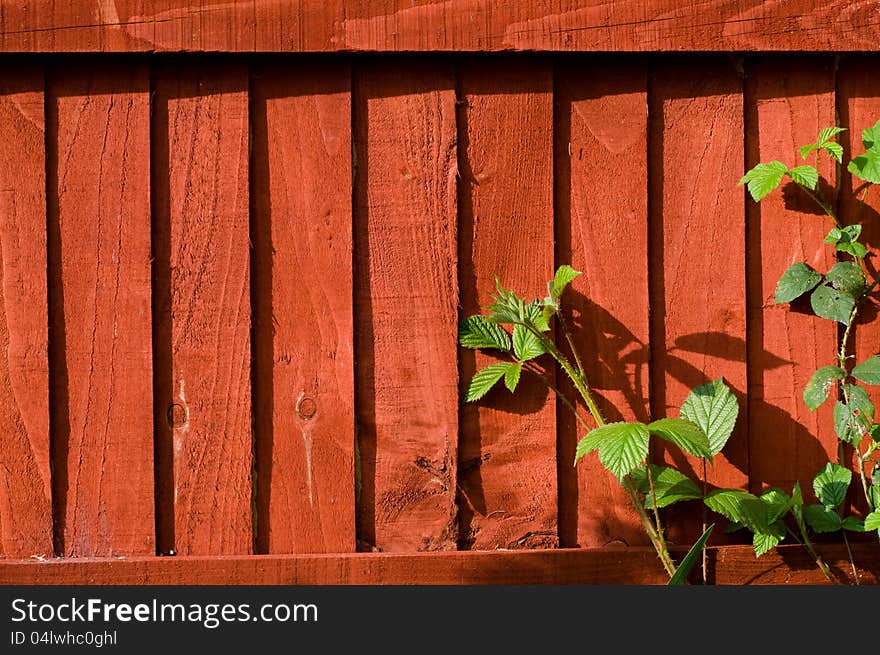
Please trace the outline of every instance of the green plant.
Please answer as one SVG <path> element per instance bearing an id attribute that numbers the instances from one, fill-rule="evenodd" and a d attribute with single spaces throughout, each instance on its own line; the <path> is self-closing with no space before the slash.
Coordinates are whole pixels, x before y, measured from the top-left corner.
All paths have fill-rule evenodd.
<path id="1" fill-rule="evenodd" d="M 853 474 L 844 464 L 844 448 L 839 449 L 838 462 L 828 464 L 815 477 L 813 485 L 819 504 L 805 506 L 798 485 L 789 496 L 779 489 L 769 489 L 760 497 L 724 490 L 706 498 L 707 505 L 755 533 L 755 551 L 760 555 L 788 534 L 801 541 L 830 580 L 833 576 L 815 552 L 809 539 L 807 525 L 814 533 L 841 532 L 849 549 L 846 531 L 880 531 L 880 464 L 876 461 L 880 446 L 880 426 L 875 421 L 875 409 L 863 385 L 880 385 L 880 356 L 874 355 L 861 362 L 856 362 L 849 343 L 853 328 L 867 302 L 878 290 L 880 279 L 866 264 L 867 248 L 860 240 L 862 229 L 859 219 L 871 188 L 880 183 L 880 121 L 862 132 L 861 139 L 865 152 L 849 160 L 847 170 L 863 183 L 852 191 L 859 199 L 853 214 L 846 220 L 838 214 L 831 199 L 824 197 L 819 187 L 819 174 L 816 166 L 805 164 L 790 168 L 778 161 L 757 164 L 742 179 L 756 203 L 779 187 L 787 177 L 815 202 L 832 224 L 824 242 L 835 249 L 838 261 L 825 274 L 802 262 L 793 263 L 780 277 L 775 294 L 776 304 L 790 303 L 808 294 L 812 310 L 817 316 L 840 323 L 836 361 L 829 362 L 814 373 L 803 391 L 803 400 L 812 412 L 829 400 L 833 387 L 837 390 L 833 414 L 834 429 L 842 445 L 855 451 L 858 474 L 867 509 L 864 520 L 845 514 L 845 499 Z M 803 160 L 828 156 L 835 162 L 839 179 L 843 160 L 843 148 L 835 140 L 843 128 L 829 127 L 821 130 L 815 143 L 803 146 L 800 151 Z M 791 512 L 800 535 L 785 526 L 783 518 Z"/>
<path id="2" fill-rule="evenodd" d="M 564 264 L 549 282 L 547 298 L 528 301 L 496 282 L 496 292 L 484 315 L 474 315 L 462 321 L 459 327 L 459 343 L 466 348 L 494 351 L 503 360 L 484 367 L 473 376 L 466 393 L 467 402 L 479 401 L 500 381 L 511 392 L 516 392 L 523 372 L 537 377 L 552 389 L 588 433 L 577 445 L 575 462 L 595 450 L 602 465 L 616 477 L 629 497 L 649 538 L 673 584 L 682 583 L 703 549 L 713 526 L 705 527 L 703 535 L 677 568 L 668 550 L 660 509 L 680 501 L 702 499 L 704 494 L 699 485 L 678 469 L 650 463 L 649 450 L 651 438 L 665 440 L 691 455 L 709 461 L 722 449 L 732 432 L 738 413 L 737 400 L 721 379 L 693 390 L 682 407 L 680 418 L 663 418 L 647 423 L 633 421 L 607 423 L 597 404 L 567 321 L 561 311 L 561 300 L 566 287 L 581 273 Z M 577 399 L 568 399 L 534 361 L 543 356 L 551 357 L 572 383 L 578 395 Z M 551 336 L 551 325 L 555 319 L 565 340 L 568 353 L 563 352 Z M 578 409 L 578 400 L 587 410 L 595 425 L 591 425 Z"/>

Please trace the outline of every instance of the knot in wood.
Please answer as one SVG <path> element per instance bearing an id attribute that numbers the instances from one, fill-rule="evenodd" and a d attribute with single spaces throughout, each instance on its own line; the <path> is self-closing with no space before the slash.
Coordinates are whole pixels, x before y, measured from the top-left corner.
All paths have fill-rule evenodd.
<path id="1" fill-rule="evenodd" d="M 297 413 L 301 419 L 308 420 L 312 418 L 316 414 L 317 408 L 316 402 L 312 397 L 304 396 L 298 401 L 296 409 Z"/>
<path id="2" fill-rule="evenodd" d="M 177 403 L 173 403 L 168 407 L 167 418 L 170 427 L 177 428 L 184 426 L 186 424 L 188 417 L 186 408 L 181 404 Z"/>

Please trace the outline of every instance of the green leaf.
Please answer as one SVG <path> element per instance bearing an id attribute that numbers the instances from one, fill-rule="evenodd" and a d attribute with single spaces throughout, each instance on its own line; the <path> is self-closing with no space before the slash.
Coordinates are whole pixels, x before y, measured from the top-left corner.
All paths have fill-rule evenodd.
<path id="1" fill-rule="evenodd" d="M 723 531 L 727 534 L 731 534 L 736 532 L 745 528 L 745 526 L 737 522 L 730 521 L 725 527 Z"/>
<path id="2" fill-rule="evenodd" d="M 546 352 L 539 338 L 529 329 L 521 324 L 515 324 L 513 328 L 513 344 L 514 352 L 518 360 L 522 362 L 531 360 L 545 353 Z"/>
<path id="3" fill-rule="evenodd" d="M 649 423 L 648 428 L 651 433 L 676 445 L 686 452 L 697 457 L 711 459 L 712 455 L 710 451 L 709 444 L 706 434 L 696 425 L 688 420 L 672 418 L 665 418 Z"/>
<path id="4" fill-rule="evenodd" d="M 852 159 L 847 166 L 847 170 L 858 178 L 873 184 L 880 184 L 880 151 L 871 150 Z"/>
<path id="5" fill-rule="evenodd" d="M 880 119 L 874 126 L 866 128 L 862 131 L 862 142 L 866 150 L 876 150 L 880 149 Z"/>
<path id="6" fill-rule="evenodd" d="M 561 265 L 557 270 L 553 280 L 549 283 L 548 288 L 550 296 L 553 300 L 558 302 L 568 284 L 574 280 L 578 276 L 582 273 L 567 265 Z"/>
<path id="7" fill-rule="evenodd" d="M 834 137 L 838 134 L 846 130 L 846 128 L 835 126 L 830 127 L 822 128 L 819 133 L 817 141 L 818 145 L 824 145 L 830 141 Z"/>
<path id="8" fill-rule="evenodd" d="M 844 530 L 855 532 L 865 532 L 866 530 L 864 523 L 856 518 L 851 516 L 843 517 L 842 526 Z"/>
<path id="9" fill-rule="evenodd" d="M 732 521 L 740 523 L 753 532 L 767 533 L 769 529 L 767 518 L 767 510 L 761 499 L 745 491 L 733 489 L 721 489 L 711 493 L 703 500 L 707 507 Z"/>
<path id="10" fill-rule="evenodd" d="M 620 480 L 637 468 L 647 457 L 650 433 L 644 424 L 635 422 L 630 423 L 619 422 L 609 424 L 596 430 L 603 430 L 603 436 L 599 445 L 599 459 L 603 466 L 611 472 Z"/>
<path id="11" fill-rule="evenodd" d="M 815 477 L 813 483 L 814 492 L 823 505 L 830 508 L 838 508 L 845 499 L 852 477 L 852 471 L 838 464 L 829 462 Z"/>
<path id="12" fill-rule="evenodd" d="M 782 490 L 777 487 L 771 487 L 762 493 L 760 500 L 765 506 L 767 514 L 767 522 L 771 525 L 783 517 L 788 512 L 792 505 L 792 499 Z"/>
<path id="13" fill-rule="evenodd" d="M 822 505 L 809 505 L 804 508 L 804 516 L 811 529 L 818 533 L 836 532 L 842 529 L 843 525 L 841 519 L 835 511 Z"/>
<path id="14" fill-rule="evenodd" d="M 791 498 L 790 497 L 792 507 L 802 507 L 804 503 L 802 491 L 799 482 L 796 481 L 793 487 Z"/>
<path id="15" fill-rule="evenodd" d="M 817 316 L 828 319 L 837 321 L 845 325 L 849 323 L 850 317 L 855 304 L 855 298 L 850 294 L 825 285 L 821 285 L 815 289 L 811 295 L 811 305 Z"/>
<path id="16" fill-rule="evenodd" d="M 865 277 L 860 268 L 855 262 L 846 261 L 835 264 L 827 274 L 826 279 L 835 288 L 847 292 L 855 297 L 861 294 L 866 284 Z"/>
<path id="17" fill-rule="evenodd" d="M 496 294 L 492 295 L 493 301 L 486 309 L 490 312 L 484 319 L 490 323 L 503 324 L 514 324 L 523 322 L 525 319 L 525 301 L 517 296 L 513 291 L 505 289 L 498 278 L 496 276 Z"/>
<path id="18" fill-rule="evenodd" d="M 774 534 L 766 533 L 755 533 L 753 536 L 753 546 L 755 551 L 756 557 L 760 557 L 780 543 L 780 538 Z"/>
<path id="19" fill-rule="evenodd" d="M 653 479 L 657 507 L 662 508 L 681 501 L 703 498 L 701 490 L 695 482 L 674 468 L 663 466 L 651 465 L 651 475 Z M 646 495 L 645 508 L 654 509 L 654 496 L 651 492 L 651 486 L 647 474 L 647 467 L 641 467 L 632 472 L 632 477 L 636 484 L 639 491 Z"/>
<path id="20" fill-rule="evenodd" d="M 835 380 L 842 380 L 846 378 L 846 371 L 838 366 L 825 366 L 816 371 L 812 376 L 807 385 L 803 393 L 803 400 L 811 411 L 815 410 L 827 400 L 830 389 Z"/>
<path id="21" fill-rule="evenodd" d="M 737 419 L 739 407 L 736 398 L 730 389 L 724 382 L 722 377 L 714 381 L 697 387 L 692 390 L 682 405 L 680 412 L 681 416 L 698 426 L 707 435 L 710 457 L 718 454 L 723 448 L 732 434 Z"/>
<path id="22" fill-rule="evenodd" d="M 822 147 L 833 159 L 839 163 L 842 163 L 843 153 L 843 147 L 839 144 L 834 142 L 830 142 L 823 145 Z"/>
<path id="23" fill-rule="evenodd" d="M 674 574 L 670 579 L 666 586 L 679 586 L 684 585 L 699 556 L 710 536 L 714 528 L 714 524 L 710 524 L 698 540 L 694 544 L 683 559 L 681 563 L 677 566 Z"/>
<path id="24" fill-rule="evenodd" d="M 861 234 L 862 228 L 861 224 L 855 224 L 840 228 L 836 227 L 832 228 L 824 239 L 824 243 L 833 244 L 849 243 L 857 241 Z"/>
<path id="25" fill-rule="evenodd" d="M 481 399 L 506 373 L 510 367 L 516 366 L 515 364 L 507 363 L 495 363 L 487 366 L 476 373 L 471 381 L 466 394 L 466 402 L 472 402 Z"/>
<path id="26" fill-rule="evenodd" d="M 798 184 L 815 191 L 818 182 L 819 176 L 817 169 L 809 165 L 802 165 L 786 171 L 789 177 Z"/>
<path id="27" fill-rule="evenodd" d="M 482 315 L 474 315 L 460 322 L 458 334 L 460 346 L 473 349 L 492 348 L 508 352 L 511 346 L 510 338 L 506 331 L 497 324 L 487 322 Z"/>
<path id="28" fill-rule="evenodd" d="M 867 384 L 874 385 L 880 385 L 880 356 L 875 355 L 854 367 L 852 371 L 853 377 Z"/>
<path id="29" fill-rule="evenodd" d="M 740 181 L 740 185 L 747 183 L 748 189 L 754 200 L 759 201 L 779 186 L 783 177 L 788 171 L 787 167 L 782 162 L 776 161 L 759 164 L 745 174 Z"/>
<path id="30" fill-rule="evenodd" d="M 520 380 L 522 369 L 522 363 L 518 363 L 508 368 L 504 375 L 504 382 L 506 387 L 510 392 L 514 392 Z"/>
<path id="31" fill-rule="evenodd" d="M 836 250 L 838 251 L 847 253 L 858 258 L 864 258 L 867 254 L 867 248 L 863 244 L 856 242 L 841 242 L 836 245 Z"/>
<path id="32" fill-rule="evenodd" d="M 602 427 L 594 429 L 579 441 L 576 447 L 575 464 L 584 456 L 594 450 L 598 449 L 601 442 L 607 435 L 608 431 L 603 429 L 608 427 L 607 425 Z"/>
<path id="33" fill-rule="evenodd" d="M 877 529 L 880 530 L 880 510 L 875 510 L 866 516 L 864 522 L 864 527 L 865 531 L 869 531 Z"/>
<path id="34" fill-rule="evenodd" d="M 822 278 L 821 274 L 803 262 L 798 262 L 789 267 L 779 280 L 776 288 L 775 297 L 776 304 L 788 303 L 814 288 L 821 282 Z"/>
<path id="35" fill-rule="evenodd" d="M 844 395 L 848 399 L 847 403 L 839 401 L 835 404 L 833 416 L 836 434 L 842 441 L 857 445 L 865 435 L 871 432 L 875 412 L 875 408 L 864 388 L 851 384 L 844 384 Z"/>
<path id="36" fill-rule="evenodd" d="M 803 160 L 807 159 L 809 155 L 818 150 L 823 148 L 817 143 L 813 143 L 802 146 L 799 150 L 801 156 Z"/>

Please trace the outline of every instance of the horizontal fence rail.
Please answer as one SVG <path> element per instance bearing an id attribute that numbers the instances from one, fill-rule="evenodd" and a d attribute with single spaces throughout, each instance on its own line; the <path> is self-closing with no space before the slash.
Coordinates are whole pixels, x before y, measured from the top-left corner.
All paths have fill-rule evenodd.
<path id="1" fill-rule="evenodd" d="M 578 425 L 539 380 L 525 378 L 515 397 L 497 388 L 479 405 L 462 405 L 465 384 L 489 358 L 457 347 L 457 321 L 489 303 L 495 277 L 524 294 L 543 297 L 554 267 L 567 262 L 583 272 L 566 298 L 587 369 L 609 419 L 676 416 L 689 388 L 724 375 L 741 403 L 737 430 L 713 467 L 675 459 L 709 484 L 752 490 L 808 483 L 838 448 L 829 406 L 809 413 L 800 396 L 812 370 L 833 361 L 837 333 L 827 322 L 773 305 L 777 277 L 796 259 L 824 268 L 832 263 L 822 242 L 828 227 L 793 188 L 756 206 L 736 184 L 746 168 L 765 160 L 796 161 L 797 147 L 836 121 L 856 134 L 880 117 L 877 58 L 857 56 L 465 56 L 252 56 L 0 57 L 0 317 L 0 557 L 10 559 L 123 557 L 543 549 L 647 544 L 616 480 L 589 457 L 572 468 Z M 681 547 L 701 532 L 701 510 L 675 508 L 669 538 Z M 875 252 L 880 245 L 879 199 L 868 199 L 863 239 Z M 866 323 L 854 331 L 860 359 L 877 352 L 880 328 Z M 10 562 L 0 566 L 0 579 L 20 579 Z M 8 26 L 15 12 L 4 5 L 1 23 Z M 736 543 L 744 537 L 716 535 L 717 543 Z M 832 190 L 835 170 L 820 170 Z M 658 450 L 657 461 L 681 456 Z"/>

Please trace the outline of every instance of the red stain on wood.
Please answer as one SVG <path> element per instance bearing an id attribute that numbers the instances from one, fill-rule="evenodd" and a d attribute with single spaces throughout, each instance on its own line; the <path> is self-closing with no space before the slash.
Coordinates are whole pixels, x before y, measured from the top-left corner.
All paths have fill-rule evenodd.
<path id="1" fill-rule="evenodd" d="M 252 79 L 254 190 L 253 202 L 255 361 L 255 410 L 257 434 L 258 548 L 264 552 L 343 552 L 355 549 L 353 360 L 352 355 L 352 253 L 350 73 L 346 65 L 309 66 L 292 75 L 288 68 L 269 63 L 256 69 Z"/>
<path id="2" fill-rule="evenodd" d="M 828 460 L 836 461 L 837 441 L 832 422 L 832 402 L 811 413 L 802 400 L 803 390 L 814 370 L 835 363 L 837 327 L 833 322 L 774 303 L 776 282 L 790 265 L 800 260 L 825 273 L 835 259 L 823 239 L 833 223 L 792 183 L 773 193 L 757 204 L 747 199 L 748 240 L 747 255 L 749 314 L 749 428 L 750 488 L 755 493 L 772 484 L 789 491 L 798 480 L 806 496 L 812 496 L 812 479 Z M 821 128 L 835 125 L 834 78 L 830 60 L 784 59 L 768 58 L 747 67 L 746 167 L 777 159 L 789 166 L 802 162 L 797 148 L 813 141 Z M 828 197 L 833 194 L 834 172 L 828 158 L 822 158 L 818 171 L 833 188 L 821 187 Z"/>
<path id="3" fill-rule="evenodd" d="M 584 76 L 582 65 L 573 63 L 556 69 L 556 216 L 557 264 L 568 263 L 584 273 L 573 282 L 563 298 L 563 310 L 570 323 L 590 382 L 597 391 L 601 408 L 607 420 L 648 420 L 649 371 L 648 366 L 649 310 L 648 293 L 647 148 L 647 79 L 644 65 L 605 61 L 602 76 Z M 577 440 L 586 433 L 564 405 L 557 405 L 561 545 L 602 546 L 613 542 L 631 545 L 648 543 L 628 498 L 613 475 L 600 464 L 594 452 L 572 468 Z M 567 380 L 559 380 L 571 398 L 574 392 Z M 557 342 L 564 342 L 564 335 L 557 329 Z"/>
<path id="4" fill-rule="evenodd" d="M 459 247 L 462 319 L 490 304 L 496 277 L 507 287 L 527 297 L 544 297 L 554 269 L 553 230 L 553 141 L 552 68 L 545 62 L 498 63 L 472 61 L 460 66 L 461 220 Z M 544 383 L 525 371 L 514 397 L 500 384 L 480 402 L 462 408 L 462 432 L 459 450 L 462 528 L 461 543 L 466 548 L 528 548 L 558 545 L 555 402 Z M 461 397 L 475 371 L 496 360 L 492 355 L 461 350 Z"/>
<path id="5" fill-rule="evenodd" d="M 456 515 L 455 496 L 458 425 L 456 231 L 456 149 L 454 81 L 451 68 L 442 64 L 386 64 L 357 67 L 355 78 L 356 163 L 355 212 L 355 343 L 357 418 L 359 458 L 358 540 L 382 550 L 439 550 L 456 548 Z"/>
<path id="6" fill-rule="evenodd" d="M 174 62 L 159 67 L 155 81 L 154 136 L 163 144 L 153 164 L 159 175 L 154 181 L 155 333 L 157 367 L 156 412 L 160 477 L 160 550 L 174 549 L 181 554 L 251 553 L 252 549 L 251 475 L 252 469 L 248 157 L 248 70 L 241 62 Z M 173 507 L 173 537 L 169 532 Z"/>
<path id="7" fill-rule="evenodd" d="M 49 78 L 50 107 L 49 144 L 58 153 L 50 181 L 50 263 L 52 270 L 51 336 L 53 341 L 52 411 L 56 484 L 56 523 L 64 553 L 67 557 L 154 553 L 152 413 L 149 406 L 152 377 L 150 290 L 150 180 L 149 71 L 142 62 L 122 66 L 100 64 L 52 69 Z"/>
<path id="8" fill-rule="evenodd" d="M 41 66 L 7 66 L 0 82 L 0 557 L 25 558 L 31 555 L 47 556 L 53 553 L 49 429 L 46 258 L 44 75 Z"/>

